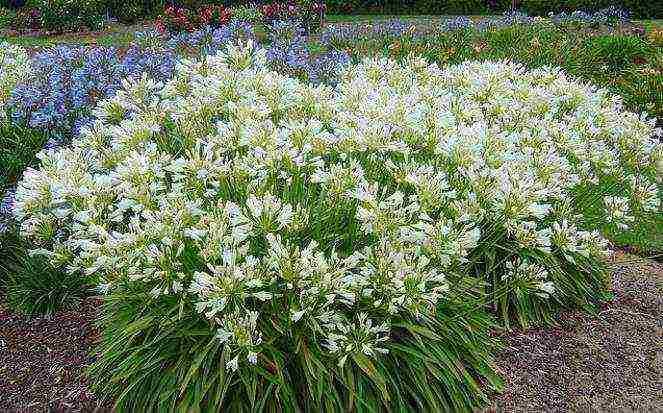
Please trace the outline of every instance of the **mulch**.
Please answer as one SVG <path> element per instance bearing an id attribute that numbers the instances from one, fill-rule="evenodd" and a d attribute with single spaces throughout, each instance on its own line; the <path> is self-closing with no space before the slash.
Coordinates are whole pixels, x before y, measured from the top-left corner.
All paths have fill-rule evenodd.
<path id="1" fill-rule="evenodd" d="M 505 348 L 496 360 L 506 380 L 506 391 L 497 397 L 493 407 L 493 411 L 516 412 L 597 412 L 663 412 L 663 264 L 622 255 L 614 265 L 612 282 L 615 299 L 596 315 L 569 311 L 559 316 L 559 327 L 509 333 L 504 336 Z"/>
<path id="2" fill-rule="evenodd" d="M 81 373 L 92 361 L 91 350 L 97 338 L 97 333 L 94 324 L 98 302 L 92 299 L 85 301 L 77 310 L 59 312 L 49 318 L 45 317 L 29 318 L 15 313 L 5 308 L 0 303 L 0 412 L 63 412 L 94 411 L 97 405 L 96 397 L 89 391 L 85 379 L 81 377 Z"/>
<path id="3" fill-rule="evenodd" d="M 558 327 L 511 332 L 503 335 L 505 348 L 496 360 L 506 382 L 506 392 L 496 396 L 490 411 L 519 412 L 616 411 L 663 412 L 663 264 L 640 260 L 629 262 L 629 256 L 621 255 L 614 267 L 613 278 L 614 300 L 595 315 L 572 311 L 560 315 Z M 29 318 L 13 313 L 0 305 L 0 412 L 24 412 L 47 411 L 57 412 L 102 411 L 99 402 L 91 392 L 81 374 L 92 361 L 92 348 L 98 336 L 94 323 L 99 302 L 91 298 L 75 311 L 62 311 L 50 318 Z"/>

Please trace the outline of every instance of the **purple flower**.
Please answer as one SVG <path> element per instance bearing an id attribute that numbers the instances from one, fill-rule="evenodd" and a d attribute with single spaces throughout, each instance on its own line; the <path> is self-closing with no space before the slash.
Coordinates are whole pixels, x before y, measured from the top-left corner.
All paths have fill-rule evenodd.
<path id="1" fill-rule="evenodd" d="M 445 22 L 442 26 L 444 30 L 451 31 L 473 28 L 474 26 L 473 22 L 468 18 L 464 16 L 459 16 Z"/>
<path id="2" fill-rule="evenodd" d="M 14 209 L 15 203 L 15 189 L 10 189 L 5 192 L 3 197 L 0 201 L 0 215 L 10 215 Z"/>

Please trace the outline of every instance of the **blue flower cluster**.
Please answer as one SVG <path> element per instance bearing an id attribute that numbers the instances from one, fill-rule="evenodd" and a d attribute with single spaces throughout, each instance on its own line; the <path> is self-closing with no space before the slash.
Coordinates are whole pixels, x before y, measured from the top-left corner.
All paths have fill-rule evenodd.
<path id="1" fill-rule="evenodd" d="M 321 53 L 313 54 L 309 51 L 308 40 L 303 25 L 296 21 L 276 21 L 270 27 L 268 35 L 270 44 L 267 50 L 267 58 L 269 63 L 275 70 L 295 76 L 304 78 L 314 83 L 320 83 L 335 84 L 343 70 L 342 69 L 350 63 L 350 57 L 348 53 L 332 49 Z"/>
<path id="2" fill-rule="evenodd" d="M 549 18 L 556 23 L 562 23 L 571 22 L 588 24 L 593 25 L 608 25 L 621 24 L 630 22 L 631 15 L 628 11 L 618 7 L 612 6 L 596 11 L 598 12 L 593 13 L 581 11 L 575 11 L 569 14 L 563 12 L 555 15 L 550 14 Z"/>
<path id="3" fill-rule="evenodd" d="M 365 39 L 372 39 L 388 37 L 399 37 L 405 34 L 410 28 L 404 21 L 397 19 L 391 19 L 380 22 L 363 24 L 332 25 L 327 27 L 320 33 L 320 40 L 323 45 L 333 45 L 334 41 L 340 40 Z"/>
<path id="4" fill-rule="evenodd" d="M 250 39 L 256 41 L 256 37 L 253 26 L 247 22 L 233 20 L 227 25 L 218 28 L 206 27 L 202 29 L 191 33 L 185 32 L 175 35 L 166 41 L 167 48 L 174 51 L 179 54 L 214 54 L 226 44 L 232 41 Z"/>
<path id="5" fill-rule="evenodd" d="M 254 36 L 251 26 L 239 23 L 216 29 L 207 28 L 197 32 L 184 34 L 168 39 L 157 32 L 137 33 L 135 41 L 125 50 L 109 47 L 83 47 L 57 46 L 36 55 L 31 61 L 33 74 L 29 80 L 17 86 L 13 92 L 8 106 L 13 119 L 16 123 L 24 123 L 33 128 L 46 129 L 64 139 L 77 135 L 81 128 L 90 122 L 90 112 L 100 100 L 113 96 L 121 86 L 121 81 L 126 78 L 139 77 L 144 73 L 158 81 L 167 80 L 172 76 L 177 60 L 182 54 L 198 54 L 214 53 L 224 44 L 234 39 Z"/>
<path id="6" fill-rule="evenodd" d="M 135 40 L 126 50 L 109 47 L 81 47 L 59 46 L 37 54 L 32 60 L 33 76 L 27 81 L 17 86 L 13 92 L 8 107 L 14 121 L 34 128 L 45 129 L 64 140 L 77 135 L 83 127 L 91 122 L 90 112 L 100 100 L 113 96 L 121 86 L 121 81 L 126 78 L 139 77 L 144 73 L 157 81 L 168 80 L 172 75 L 178 58 L 182 56 L 197 56 L 215 53 L 227 43 L 240 39 L 257 39 L 250 23 L 236 21 L 219 28 L 208 27 L 192 33 L 184 33 L 165 38 L 161 33 L 154 31 L 136 33 Z M 342 66 L 347 65 L 351 59 L 347 53 L 335 51 L 313 55 L 308 50 L 308 40 L 301 25 L 296 22 L 274 22 L 269 35 L 269 58 L 275 69 L 305 78 L 313 82 L 334 82 Z"/>
<path id="7" fill-rule="evenodd" d="M 535 24 L 538 19 L 521 12 L 507 12 L 497 18 L 489 17 L 473 20 L 465 16 L 460 16 L 443 20 L 437 25 L 422 26 L 418 25 L 409 25 L 404 21 L 396 19 L 376 23 L 337 25 L 327 27 L 320 35 L 321 42 L 326 45 L 333 45 L 337 42 L 342 43 L 359 40 L 368 40 L 401 37 L 405 35 L 416 37 L 468 29 L 482 30 L 502 28 L 517 25 L 528 25 Z M 616 7 L 609 7 L 593 13 L 579 11 L 568 14 L 562 13 L 548 17 L 551 22 L 558 24 L 573 22 L 591 25 L 612 25 L 628 23 L 630 19 L 628 12 Z"/>
<path id="8" fill-rule="evenodd" d="M 174 69 L 174 56 L 170 54 L 160 54 L 138 47 L 132 46 L 124 53 L 120 53 L 117 48 L 105 47 L 86 48 L 82 47 L 58 46 L 36 55 L 32 61 L 33 75 L 27 82 L 17 85 L 8 104 L 14 121 L 25 122 L 31 127 L 66 133 L 79 128 L 96 102 L 102 99 L 110 97 L 120 88 L 122 79 L 145 72 L 156 79 L 163 79 L 168 77 Z"/>

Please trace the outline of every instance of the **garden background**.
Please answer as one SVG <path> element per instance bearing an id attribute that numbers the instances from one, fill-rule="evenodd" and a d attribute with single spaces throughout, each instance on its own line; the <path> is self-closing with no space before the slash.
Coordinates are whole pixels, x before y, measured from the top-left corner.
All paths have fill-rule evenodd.
<path id="1" fill-rule="evenodd" d="M 520 410 L 661 408 L 654 383 L 662 364 L 655 337 L 660 328 L 663 237 L 661 124 L 663 113 L 663 8 L 658 1 L 458 1 L 199 2 L 40 0 L 0 0 L 0 195 L 0 363 L 0 408 L 45 408 L 85 410 L 114 405 L 120 410 L 268 410 L 277 408 L 372 411 L 410 409 L 459 411 L 489 407 Z M 447 145 L 428 152 L 418 112 L 398 112 L 412 99 L 426 111 L 446 110 L 454 116 L 425 122 L 450 122 L 491 149 L 472 161 L 487 176 L 474 175 Z M 232 164 L 233 184 L 207 177 L 220 160 L 260 165 L 268 172 L 245 182 L 246 165 Z M 131 245 L 145 257 L 115 247 L 98 227 L 129 244 L 144 235 L 137 219 L 154 223 L 155 239 Z M 172 190 L 147 201 L 139 194 L 157 190 L 129 176 L 124 162 Z M 180 228 L 165 236 L 163 225 L 174 225 L 167 216 L 144 214 L 143 210 L 186 211 Z M 464 110 L 426 101 L 408 89 L 424 94 L 454 95 Z M 223 226 L 238 226 L 212 253 L 211 222 Z M 143 168 L 155 146 L 163 155 L 184 159 Z M 213 96 L 208 84 L 252 96 L 248 102 L 234 95 Z M 358 285 L 328 270 L 336 265 L 372 286 Z M 554 175 L 560 192 L 531 190 Z M 534 173 L 531 189 L 502 181 L 511 173 L 527 182 Z M 161 279 L 126 277 L 138 268 L 146 274 L 157 266 Z M 233 156 L 211 144 L 214 139 L 228 139 Z M 548 149 L 552 170 L 540 165 L 541 145 Z M 317 169 L 295 168 L 300 157 L 314 160 Z M 432 82 L 418 72 L 423 64 L 435 66 Z M 494 115 L 502 126 L 477 132 Z M 185 255 L 168 255 L 172 236 Z M 376 125 L 375 130 L 347 120 L 356 116 Z M 319 279 L 300 269 L 316 263 Z M 510 124 L 523 112 L 532 124 Z M 107 206 L 105 185 L 117 185 Z M 233 133 L 265 138 L 234 141 Z M 390 109 L 371 111 L 374 98 Z M 295 291 L 286 275 L 299 273 Z M 330 311 L 336 314 L 333 322 L 318 321 Z M 257 117 L 281 127 L 276 134 Z M 301 153 L 288 160 L 274 156 L 282 153 Z M 156 112 L 146 102 L 151 99 L 163 106 Z M 501 98 L 523 111 L 507 110 Z M 381 194 L 372 192 L 370 182 L 381 185 Z M 197 110 L 194 102 L 216 102 Z M 541 127 L 556 135 L 538 135 Z"/>

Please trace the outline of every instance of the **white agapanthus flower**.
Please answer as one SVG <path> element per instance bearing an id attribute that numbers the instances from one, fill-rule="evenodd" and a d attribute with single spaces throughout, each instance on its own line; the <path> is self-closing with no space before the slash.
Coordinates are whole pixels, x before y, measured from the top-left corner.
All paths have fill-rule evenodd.
<path id="1" fill-rule="evenodd" d="M 337 87 L 313 86 L 266 69 L 264 51 L 250 43 L 237 45 L 201 61 L 181 61 L 172 80 L 162 86 L 144 77 L 124 83 L 125 89 L 95 109 L 96 122 L 70 147 L 41 153 L 41 169 L 27 171 L 17 190 L 15 216 L 22 221 L 22 232 L 41 246 L 41 253 L 68 269 L 96 275 L 110 291 L 122 280 L 142 285 L 155 296 L 176 295 L 205 317 L 226 349 L 228 369 L 259 363 L 264 324 L 284 334 L 299 328 L 343 363 L 354 354 L 373 358 L 387 350 L 392 322 L 405 318 L 414 323 L 433 315 L 460 276 L 473 276 L 473 252 L 505 236 L 515 253 L 526 249 L 530 256 L 600 257 L 608 247 L 600 233 L 586 231 L 575 207 L 573 190 L 608 175 L 625 183 L 630 192 L 605 199 L 610 221 L 621 226 L 633 221 L 629 203 L 649 212 L 659 208 L 662 149 L 652 120 L 622 110 L 620 102 L 603 90 L 575 82 L 556 69 L 543 68 L 530 71 L 509 62 L 471 62 L 442 68 L 414 58 L 401 64 L 385 59 L 369 59 L 347 70 Z M 555 293 L 544 261 L 513 264 L 504 277 L 531 277 L 541 297 Z"/>
<path id="2" fill-rule="evenodd" d="M 629 199 L 625 197 L 613 196 L 606 196 L 604 199 L 604 204 L 609 216 L 611 222 L 615 223 L 619 228 L 624 230 L 628 229 L 628 223 L 635 221 L 635 217 L 630 212 Z"/>

